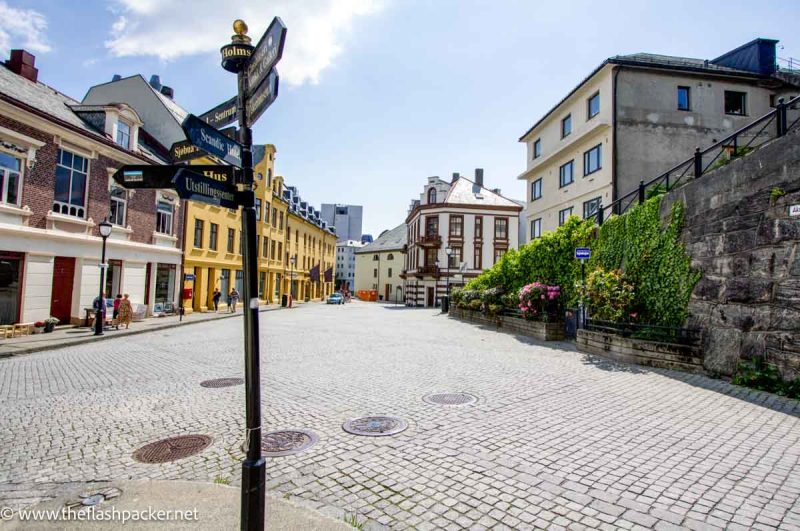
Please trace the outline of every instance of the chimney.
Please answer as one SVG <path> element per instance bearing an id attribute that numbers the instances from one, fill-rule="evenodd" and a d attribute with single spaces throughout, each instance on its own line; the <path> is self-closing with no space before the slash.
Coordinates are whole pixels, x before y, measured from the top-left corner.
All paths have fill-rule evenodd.
<path id="1" fill-rule="evenodd" d="M 118 74 L 114 74 L 112 78 L 112 82 L 115 82 L 121 80 L 122 76 Z"/>
<path id="2" fill-rule="evenodd" d="M 453 172 L 452 177 L 451 184 L 458 180 L 460 176 L 459 172 Z"/>
<path id="3" fill-rule="evenodd" d="M 162 86 L 160 90 L 161 94 L 162 94 L 170 99 L 174 99 L 174 90 L 172 87 L 166 86 Z"/>
<path id="4" fill-rule="evenodd" d="M 162 86 L 160 81 L 160 77 L 157 75 L 152 75 L 150 79 L 149 83 L 155 90 L 160 91 Z"/>
<path id="5" fill-rule="evenodd" d="M 35 60 L 35 56 L 24 50 L 19 49 L 11 50 L 10 59 L 6 61 L 6 65 L 11 71 L 24 78 L 36 83 L 38 78 L 38 69 L 34 68 Z"/>
<path id="6" fill-rule="evenodd" d="M 483 171 L 485 171 L 481 168 L 476 168 L 475 171 L 475 184 L 479 185 L 479 186 L 483 187 L 484 183 L 483 182 Z"/>
<path id="7" fill-rule="evenodd" d="M 501 195 L 501 189 L 499 188 L 495 188 L 491 190 L 493 191 L 492 192 L 498 195 Z"/>

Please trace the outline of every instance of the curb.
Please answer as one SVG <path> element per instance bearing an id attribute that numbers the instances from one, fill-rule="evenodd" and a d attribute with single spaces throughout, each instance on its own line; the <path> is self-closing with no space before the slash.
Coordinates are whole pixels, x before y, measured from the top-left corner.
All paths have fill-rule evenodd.
<path id="1" fill-rule="evenodd" d="M 163 324 L 144 329 L 138 329 L 118 335 L 89 336 L 69 341 L 64 341 L 47 345 L 35 346 L 24 348 L 10 352 L 0 352 L 0 360 L 33 353 L 75 346 L 100 341 L 118 339 L 134 335 L 175 328 L 187 325 L 195 325 L 220 320 L 244 316 L 240 313 L 195 321 L 187 321 Z M 281 307 L 259 310 L 260 313 L 275 311 L 285 309 Z"/>

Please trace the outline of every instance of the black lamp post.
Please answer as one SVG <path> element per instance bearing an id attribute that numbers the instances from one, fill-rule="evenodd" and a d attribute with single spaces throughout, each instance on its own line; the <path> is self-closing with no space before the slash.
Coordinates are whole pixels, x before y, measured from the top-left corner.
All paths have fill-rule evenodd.
<path id="1" fill-rule="evenodd" d="M 290 283 L 289 306 L 291 309 L 294 296 L 295 276 L 294 270 L 296 263 L 297 259 L 296 254 L 290 258 L 291 271 L 290 274 Z"/>
<path id="2" fill-rule="evenodd" d="M 449 273 L 451 256 L 453 252 L 453 250 L 449 245 L 445 247 L 445 252 L 447 256 L 447 261 L 446 284 L 447 309 L 449 312 L 449 291 L 450 275 Z"/>
<path id="3" fill-rule="evenodd" d="M 112 225 L 105 218 L 99 225 L 99 231 L 102 238 L 102 248 L 100 268 L 100 282 L 98 303 L 95 320 L 95 330 L 94 335 L 97 336 L 103 335 L 103 325 L 104 323 L 103 314 L 105 310 L 105 301 L 103 296 L 105 280 L 105 270 L 107 266 L 105 262 L 106 250 L 106 240 L 111 233 Z"/>

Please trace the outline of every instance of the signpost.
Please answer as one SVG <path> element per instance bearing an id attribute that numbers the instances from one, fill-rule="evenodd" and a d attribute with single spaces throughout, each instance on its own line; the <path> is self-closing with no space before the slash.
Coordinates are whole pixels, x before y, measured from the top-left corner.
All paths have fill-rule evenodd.
<path id="1" fill-rule="evenodd" d="M 238 191 L 234 183 L 234 168 L 230 166 L 195 166 L 178 169 L 175 177 L 174 188 L 182 199 L 192 200 L 226 208 L 237 209 L 239 205 L 238 200 Z"/>
<path id="2" fill-rule="evenodd" d="M 173 188 L 173 180 L 177 172 L 183 166 L 163 166 L 141 165 L 125 165 L 114 173 L 113 178 L 118 184 L 127 189 L 136 189 Z"/>
<path id="3" fill-rule="evenodd" d="M 218 129 L 226 126 L 236 121 L 237 119 L 237 102 L 238 96 L 235 96 L 203 114 L 199 118 L 208 124 Z"/>
<path id="4" fill-rule="evenodd" d="M 591 256 L 591 250 L 587 247 L 577 247 L 575 250 L 575 258 L 581 260 L 581 300 L 579 310 L 579 320 L 578 318 L 579 328 L 585 328 L 586 322 L 585 295 L 585 263 Z"/>
<path id="5" fill-rule="evenodd" d="M 173 144 L 170 149 L 170 155 L 173 162 L 183 162 L 207 156 L 207 154 L 189 141 L 185 139 L 184 141 L 180 141 Z"/>
<path id="6" fill-rule="evenodd" d="M 245 97 L 251 98 L 263 80 L 282 57 L 287 28 L 279 17 L 275 17 L 259 41 L 245 67 Z"/>
<path id="7" fill-rule="evenodd" d="M 183 129 L 190 141 L 196 146 L 204 151 L 221 159 L 237 167 L 243 167 L 243 162 L 242 145 L 224 135 L 220 131 L 209 125 L 195 115 L 189 114 L 184 120 L 182 124 Z"/>

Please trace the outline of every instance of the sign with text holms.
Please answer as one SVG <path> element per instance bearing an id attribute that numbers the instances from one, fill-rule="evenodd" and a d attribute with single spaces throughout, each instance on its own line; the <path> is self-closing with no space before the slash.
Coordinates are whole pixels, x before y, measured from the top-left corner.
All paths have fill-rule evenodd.
<path id="1" fill-rule="evenodd" d="M 254 124 L 257 120 L 276 99 L 278 94 L 279 75 L 274 67 L 256 90 L 246 101 L 247 114 L 250 125 Z"/>
<path id="2" fill-rule="evenodd" d="M 255 49 L 249 59 L 246 67 L 247 77 L 246 96 L 249 97 L 253 95 L 258 87 L 271 70 L 277 63 L 281 59 L 285 41 L 287 29 L 279 17 L 275 17 L 259 41 Z"/>
<path id="3" fill-rule="evenodd" d="M 231 166 L 190 166 L 179 168 L 174 177 L 174 187 L 180 198 L 223 207 L 236 209 L 239 205 L 237 201 L 237 189 L 234 182 L 235 169 Z"/>
<path id="4" fill-rule="evenodd" d="M 216 107 L 199 116 L 199 118 L 208 124 L 218 129 L 226 126 L 236 121 L 237 119 L 237 96 L 235 96 Z"/>
<path id="5" fill-rule="evenodd" d="M 223 160 L 237 167 L 241 167 L 242 163 L 241 157 L 242 149 L 241 145 L 233 140 L 222 134 L 215 128 L 207 124 L 195 115 L 189 114 L 183 122 L 182 126 L 184 131 L 189 139 L 194 145 L 208 153 L 218 157 Z"/>
<path id="6" fill-rule="evenodd" d="M 139 165 L 127 165 L 122 167 L 114 173 L 113 178 L 118 184 L 127 189 L 173 189 L 173 180 L 179 167 L 175 166 Z"/>
<path id="7" fill-rule="evenodd" d="M 173 144 L 170 149 L 170 155 L 173 162 L 183 162 L 207 156 L 207 154 L 189 141 L 185 139 L 184 141 L 180 141 Z"/>

